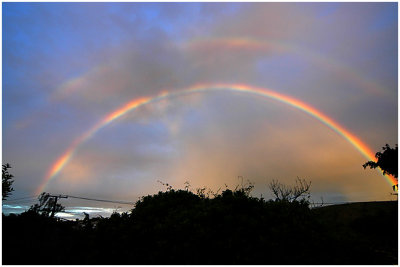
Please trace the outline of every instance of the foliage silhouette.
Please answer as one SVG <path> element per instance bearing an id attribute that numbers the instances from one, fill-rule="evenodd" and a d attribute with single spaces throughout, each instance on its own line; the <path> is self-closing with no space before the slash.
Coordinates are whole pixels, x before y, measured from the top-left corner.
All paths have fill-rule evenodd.
<path id="1" fill-rule="evenodd" d="M 38 197 L 39 202 L 38 204 L 34 204 L 34 205 L 30 207 L 30 211 L 41 214 L 47 217 L 54 217 L 55 213 L 61 212 L 65 210 L 65 207 L 58 203 L 57 202 L 57 196 L 52 196 L 48 193 L 44 192 Z"/>
<path id="2" fill-rule="evenodd" d="M 3 216 L 3 243 L 8 245 L 3 247 L 3 264 L 10 264 L 252 264 L 397 264 L 397 239 L 393 234 L 389 237 L 371 233 L 376 232 L 376 226 L 384 230 L 383 223 L 391 222 L 391 226 L 397 224 L 397 216 L 392 213 L 398 202 L 387 210 L 378 209 L 380 213 L 368 212 L 368 224 L 363 220 L 365 212 L 359 212 L 359 220 L 336 222 L 337 214 L 324 208 L 310 209 L 306 199 L 288 201 L 279 199 L 267 200 L 251 196 L 252 184 L 248 183 L 232 189 L 226 188 L 219 193 L 206 188 L 191 191 L 189 184 L 185 184 L 185 188 L 177 190 L 166 184 L 167 189 L 156 194 L 142 197 L 131 211 L 120 214 L 115 212 L 108 218 L 90 218 L 74 221 L 62 221 L 31 210 L 19 215 Z M 354 223 L 363 224 L 362 228 L 353 229 Z"/>
<path id="3" fill-rule="evenodd" d="M 374 155 L 377 159 L 376 163 L 373 161 L 369 161 L 364 164 L 363 163 L 364 170 L 367 166 L 374 169 L 378 167 L 382 170 L 384 175 L 387 174 L 393 175 L 397 180 L 398 176 L 398 147 L 396 143 L 395 148 L 391 148 L 387 143 L 384 147 L 382 147 L 383 152 L 378 152 Z M 397 186 L 398 188 L 398 184 L 393 186 L 394 191 Z"/>
<path id="4" fill-rule="evenodd" d="M 12 187 L 13 182 L 15 182 L 11 179 L 14 177 L 13 175 L 9 173 L 8 169 L 12 168 L 11 167 L 9 163 L 5 163 L 7 164 L 2 164 L 2 200 L 6 200 L 9 195 L 10 197 L 11 192 L 15 190 Z"/>

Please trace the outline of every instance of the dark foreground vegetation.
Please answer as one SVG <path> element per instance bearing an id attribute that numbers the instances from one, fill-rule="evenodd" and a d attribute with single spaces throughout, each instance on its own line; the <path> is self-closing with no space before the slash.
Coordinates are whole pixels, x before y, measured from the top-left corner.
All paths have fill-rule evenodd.
<path id="1" fill-rule="evenodd" d="M 306 199 L 288 201 L 287 199 L 266 200 L 250 196 L 251 187 L 232 190 L 228 189 L 209 198 L 201 189 L 194 193 L 188 190 L 174 190 L 170 188 L 164 192 L 142 198 L 131 212 L 122 214 L 114 213 L 110 218 L 93 218 L 76 221 L 61 221 L 31 210 L 20 215 L 3 216 L 3 264 L 398 264 L 397 202 L 358 203 L 310 209 Z"/>

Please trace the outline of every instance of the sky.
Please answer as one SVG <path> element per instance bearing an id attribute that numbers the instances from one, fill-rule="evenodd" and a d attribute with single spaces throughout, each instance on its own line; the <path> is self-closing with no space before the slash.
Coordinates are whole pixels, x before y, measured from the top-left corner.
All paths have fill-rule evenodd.
<path id="1" fill-rule="evenodd" d="M 13 198 L 34 196 L 41 192 L 134 202 L 143 196 L 166 189 L 158 180 L 180 189 L 187 180 L 193 190 L 205 186 L 215 191 L 250 181 L 255 184 L 254 195 L 272 199 L 268 184 L 274 179 L 286 184 L 294 184 L 296 176 L 311 181 L 311 196 L 317 202 L 393 200 L 391 185 L 378 170 L 364 170 L 362 166 L 368 159 L 346 138 L 313 116 L 292 105 L 247 91 L 230 90 L 240 86 L 263 89 L 296 99 L 319 111 L 361 141 L 375 154 L 387 143 L 393 147 L 398 141 L 398 54 L 398 24 L 397 3 L 97 3 L 9 3 L 2 3 L 2 162 L 12 164 L 11 172 L 15 177 Z M 119 210 L 119 205 L 65 199 L 61 202 L 72 209 L 92 206 Z M 138 99 L 151 99 L 145 103 L 112 117 L 127 104 Z M 196 86 L 206 89 L 221 84 L 229 90 L 207 90 L 178 94 Z"/>

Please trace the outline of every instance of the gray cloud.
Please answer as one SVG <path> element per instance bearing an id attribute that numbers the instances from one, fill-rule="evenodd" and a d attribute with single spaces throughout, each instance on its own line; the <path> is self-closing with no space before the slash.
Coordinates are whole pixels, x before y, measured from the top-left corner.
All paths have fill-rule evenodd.
<path id="1" fill-rule="evenodd" d="M 393 4 L 359 3 L 354 4 L 302 3 L 182 3 L 176 4 L 136 3 L 112 4 L 108 3 L 86 4 L 28 4 L 25 13 L 11 12 L 12 3 L 5 6 L 6 21 L 4 51 L 4 91 L 3 159 L 15 165 L 18 188 L 33 191 L 51 165 L 72 142 L 112 111 L 136 97 L 157 95 L 164 90 L 172 91 L 200 83 L 227 82 L 267 87 L 303 100 L 330 116 L 377 150 L 387 142 L 394 144 L 397 139 L 397 23 L 393 17 Z M 360 167 L 365 160 L 352 146 L 319 122 L 286 106 L 248 96 L 212 93 L 166 100 L 143 107 L 114 122 L 100 131 L 79 149 L 64 169 L 49 185 L 50 190 L 106 195 L 118 194 L 129 197 L 145 192 L 152 192 L 157 187 L 156 180 L 160 178 L 180 186 L 187 179 L 197 186 L 223 186 L 224 182 L 236 183 L 238 174 L 253 180 L 263 189 L 268 179 L 278 178 L 290 182 L 296 175 L 311 179 L 317 192 L 323 194 L 324 190 L 333 196 L 354 194 L 354 198 L 384 197 L 389 187 L 377 173 L 365 171 Z"/>

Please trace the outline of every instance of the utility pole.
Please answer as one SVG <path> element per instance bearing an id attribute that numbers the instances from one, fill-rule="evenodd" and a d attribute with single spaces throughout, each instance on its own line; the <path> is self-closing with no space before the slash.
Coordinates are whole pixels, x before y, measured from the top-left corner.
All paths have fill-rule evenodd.
<path id="1" fill-rule="evenodd" d="M 68 196 L 66 195 L 60 195 L 56 196 L 54 195 L 50 195 L 48 196 L 54 200 L 50 203 L 52 206 L 52 209 L 50 217 L 53 218 L 55 214 L 57 205 L 57 202 L 59 198 L 68 198 Z M 50 198 L 49 201 L 50 202 Z"/>

